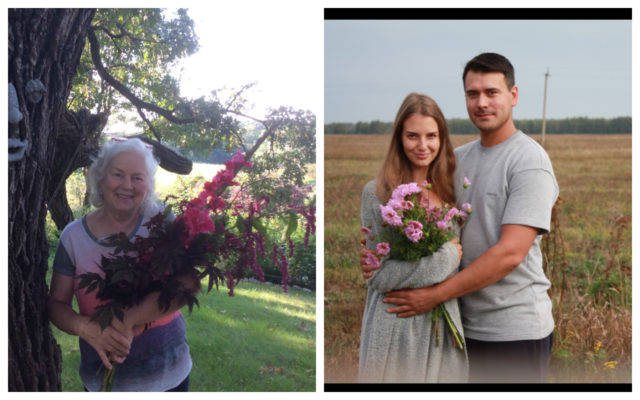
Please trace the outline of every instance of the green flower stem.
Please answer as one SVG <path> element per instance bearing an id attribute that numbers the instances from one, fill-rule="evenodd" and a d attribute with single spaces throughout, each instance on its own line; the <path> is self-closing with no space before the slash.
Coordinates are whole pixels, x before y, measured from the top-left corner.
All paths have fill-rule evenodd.
<path id="1" fill-rule="evenodd" d="M 440 337 L 439 328 L 438 324 L 439 318 L 440 305 L 436 307 L 432 313 L 433 329 L 435 331 L 436 339 L 436 346 L 439 347 L 440 343 Z"/>
<path id="2" fill-rule="evenodd" d="M 99 390 L 101 392 L 112 392 L 113 385 L 116 366 L 116 365 L 112 360 L 112 367 L 110 370 L 106 370 L 103 377 L 103 381 L 101 386 Z M 99 373 L 103 369 L 101 368 L 100 368 L 97 373 Z"/>
<path id="3" fill-rule="evenodd" d="M 438 322 L 442 314 L 443 315 L 451 332 L 453 339 L 454 346 L 463 349 L 463 343 L 462 338 L 459 332 L 453 323 L 449 314 L 445 308 L 443 304 L 438 304 L 432 313 L 432 319 L 436 336 L 436 346 L 439 346 L 440 342 L 440 335 L 438 326 Z"/>
<path id="4" fill-rule="evenodd" d="M 461 336 L 459 332 L 455 326 L 449 314 L 442 303 L 437 306 L 440 307 L 443 313 L 451 332 L 454 339 L 454 345 L 458 347 L 462 350 L 463 348 L 463 342 Z"/>

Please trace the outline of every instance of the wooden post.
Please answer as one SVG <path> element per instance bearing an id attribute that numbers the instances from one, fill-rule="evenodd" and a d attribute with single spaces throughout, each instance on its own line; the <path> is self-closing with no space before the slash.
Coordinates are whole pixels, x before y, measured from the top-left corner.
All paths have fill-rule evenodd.
<path id="1" fill-rule="evenodd" d="M 542 126 L 541 139 L 541 143 L 544 148 L 545 141 L 546 125 L 546 112 L 547 92 L 547 88 L 549 73 L 549 72 L 548 68 L 545 77 L 544 95 L 543 106 Z"/>

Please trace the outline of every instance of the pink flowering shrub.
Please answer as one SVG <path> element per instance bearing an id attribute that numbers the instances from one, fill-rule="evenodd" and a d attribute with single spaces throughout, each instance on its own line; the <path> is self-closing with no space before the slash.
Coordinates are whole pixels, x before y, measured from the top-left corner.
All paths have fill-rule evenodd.
<path id="1" fill-rule="evenodd" d="M 264 272 L 263 278 L 274 283 L 279 277 L 284 277 L 294 285 L 306 287 L 315 287 L 315 256 L 311 257 L 309 249 L 314 245 L 311 241 L 315 232 L 315 197 L 313 185 L 297 185 L 282 179 L 263 176 L 259 178 L 263 182 L 269 182 L 269 193 L 272 197 L 263 194 L 257 195 L 251 195 L 257 190 L 247 182 L 240 186 L 233 187 L 230 191 L 229 196 L 234 204 L 232 218 L 239 214 L 260 213 L 261 217 L 256 227 L 268 243 L 274 241 L 267 246 L 265 253 L 258 253 L 257 261 L 261 265 Z M 265 190 L 260 187 L 260 194 Z"/>

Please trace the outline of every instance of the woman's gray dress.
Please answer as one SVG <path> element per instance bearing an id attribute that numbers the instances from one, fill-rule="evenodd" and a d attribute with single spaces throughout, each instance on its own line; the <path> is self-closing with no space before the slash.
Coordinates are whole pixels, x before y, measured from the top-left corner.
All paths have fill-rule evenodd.
<path id="1" fill-rule="evenodd" d="M 432 329 L 432 312 L 425 313 L 412 317 L 400 318 L 385 311 L 394 305 L 381 302 L 385 293 L 396 289 L 425 287 L 441 282 L 458 271 L 459 259 L 457 250 L 453 244 L 448 242 L 435 253 L 414 263 L 387 259 L 382 262 L 382 266 L 367 282 L 368 287 L 367 300 L 363 317 L 360 344 L 359 382 L 435 383 L 440 382 L 467 382 L 468 374 L 468 361 L 466 351 L 453 346 L 450 331 L 444 319 L 439 321 L 440 343 L 436 347 L 436 337 Z M 364 188 L 362 200 L 362 225 L 370 228 L 376 241 L 367 240 L 367 248 L 374 250 L 382 229 L 382 220 L 379 208 L 380 201 L 376 195 L 376 181 L 371 181 Z M 445 307 L 461 335 L 464 336 L 457 298 L 445 303 Z"/>

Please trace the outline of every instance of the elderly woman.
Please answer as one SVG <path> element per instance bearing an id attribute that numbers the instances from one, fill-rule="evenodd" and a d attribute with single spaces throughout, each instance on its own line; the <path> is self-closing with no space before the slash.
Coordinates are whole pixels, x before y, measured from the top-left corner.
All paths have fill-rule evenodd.
<path id="1" fill-rule="evenodd" d="M 114 249 L 107 240 L 113 235 L 124 231 L 132 239 L 137 235 L 144 236 L 149 234 L 143 224 L 161 209 L 154 192 L 154 175 L 158 165 L 150 149 L 139 139 L 113 140 L 105 144 L 89 169 L 88 186 L 91 202 L 96 210 L 69 224 L 62 232 L 54 260 L 48 307 L 51 322 L 64 332 L 79 336 L 81 359 L 79 372 L 86 391 L 97 391 L 101 387 L 103 374 L 98 373 L 103 364 L 110 370 L 117 363 L 113 387 L 113 391 L 188 391 L 190 373 L 192 365 L 183 317 L 179 310 L 182 304 L 175 304 L 166 312 L 160 312 L 157 303 L 157 295 L 150 295 L 139 305 L 126 310 L 123 323 L 114 318 L 112 324 L 102 331 L 97 321 L 89 320 L 99 302 L 95 296 L 95 291 L 89 294 L 78 288 L 79 275 L 90 272 L 100 272 L 101 255 L 110 255 Z M 74 294 L 78 301 L 79 313 L 73 310 L 72 301 Z"/>

